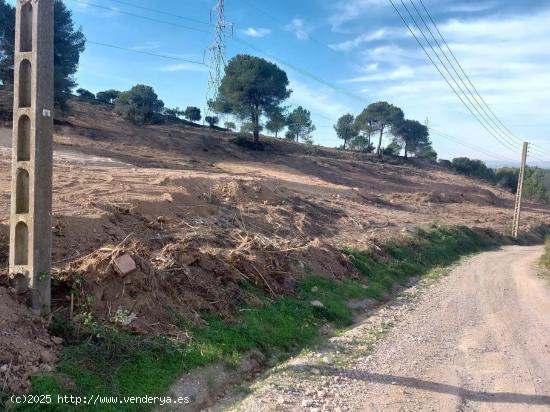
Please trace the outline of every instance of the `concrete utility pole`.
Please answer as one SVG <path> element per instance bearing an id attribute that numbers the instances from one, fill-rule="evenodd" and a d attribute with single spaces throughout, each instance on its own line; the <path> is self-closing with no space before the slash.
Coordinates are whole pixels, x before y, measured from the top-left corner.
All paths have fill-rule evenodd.
<path id="1" fill-rule="evenodd" d="M 25 281 L 24 288 L 30 291 L 29 304 L 36 311 L 44 315 L 50 313 L 51 287 L 50 275 L 51 259 L 52 159 L 53 107 L 53 0 L 16 0 L 16 34 L 14 68 L 14 95 L 12 157 L 11 212 L 10 221 L 10 274 Z"/>
<path id="2" fill-rule="evenodd" d="M 523 185 L 526 165 L 528 150 L 528 142 L 524 142 L 523 146 L 522 157 L 521 165 L 519 173 L 518 186 L 517 190 L 515 207 L 514 214 L 513 227 L 512 236 L 517 239 L 518 235 L 520 222 L 521 212 L 522 199 Z"/>

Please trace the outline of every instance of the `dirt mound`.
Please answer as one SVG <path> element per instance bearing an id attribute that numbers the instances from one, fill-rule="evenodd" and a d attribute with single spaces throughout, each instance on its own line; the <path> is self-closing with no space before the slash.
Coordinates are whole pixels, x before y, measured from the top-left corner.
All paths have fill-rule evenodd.
<path id="1" fill-rule="evenodd" d="M 268 203 L 272 204 L 276 202 L 280 202 L 280 196 L 276 195 L 273 189 L 264 184 L 254 181 L 246 181 L 242 179 L 234 180 L 215 186 L 215 191 L 219 193 L 225 201 L 231 201 L 239 203 L 253 202 L 266 204 Z"/>
<path id="2" fill-rule="evenodd" d="M 41 318 L 32 314 L 27 307 L 10 296 L 7 289 L 0 287 L 0 391 L 19 392 L 30 389 L 29 377 L 33 374 L 42 371 L 48 371 L 57 360 L 57 355 L 61 342 L 59 338 L 53 338 L 48 334 L 45 321 Z"/>
<path id="3" fill-rule="evenodd" d="M 257 234 L 252 235 L 240 230 L 225 231 L 215 230 L 209 233 L 190 234 L 179 240 L 168 243 L 155 253 L 151 253 L 152 247 L 130 237 L 116 246 L 108 246 L 67 264 L 56 276 L 65 286 L 65 296 L 59 296 L 59 301 L 66 302 L 71 299 L 68 290 L 73 296 L 70 309 L 65 306 L 65 314 L 103 323 L 116 323 L 136 333 L 179 333 L 174 325 L 184 320 L 197 325 L 204 324 L 201 313 L 215 313 L 227 321 L 233 321 L 240 305 L 259 303 L 258 297 L 246 285 L 263 290 L 268 296 L 277 297 L 292 293 L 295 281 L 311 271 L 333 278 L 343 278 L 356 275 L 354 269 L 345 256 L 332 246 L 314 240 L 305 245 L 297 246 L 295 241 L 277 242 Z M 136 270 L 122 276 L 116 269 L 114 261 L 122 255 L 129 255 L 136 264 Z"/>
<path id="4" fill-rule="evenodd" d="M 61 339 L 50 336 L 47 331 L 47 321 L 33 314 L 24 303 L 25 296 L 16 296 L 13 289 L 9 288 L 9 281 L 5 273 L 8 262 L 9 244 L 8 239 L 7 226 L 0 225 L 0 262 L 2 270 L 0 275 L 0 394 L 4 392 L 24 392 L 30 389 L 29 377 L 40 371 L 49 371 L 57 359 L 57 354 L 60 348 Z"/>
<path id="5" fill-rule="evenodd" d="M 459 203 L 465 203 L 474 204 L 482 206 L 501 205 L 503 204 L 503 200 L 496 195 L 491 191 L 486 189 L 484 190 L 473 191 L 469 190 L 462 192 L 422 192 L 417 194 L 417 198 L 419 202 L 440 204 Z"/>

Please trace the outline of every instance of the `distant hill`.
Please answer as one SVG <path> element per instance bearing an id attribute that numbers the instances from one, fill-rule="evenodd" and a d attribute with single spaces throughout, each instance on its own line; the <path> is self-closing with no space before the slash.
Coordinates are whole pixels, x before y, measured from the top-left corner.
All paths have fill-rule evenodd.
<path id="1" fill-rule="evenodd" d="M 518 168 L 520 165 L 519 161 L 517 162 L 494 161 L 489 160 L 485 162 L 488 167 L 496 169 L 506 167 L 511 167 Z M 528 161 L 528 165 L 532 167 L 537 167 L 550 170 L 550 161 L 543 162 L 539 161 Z"/>

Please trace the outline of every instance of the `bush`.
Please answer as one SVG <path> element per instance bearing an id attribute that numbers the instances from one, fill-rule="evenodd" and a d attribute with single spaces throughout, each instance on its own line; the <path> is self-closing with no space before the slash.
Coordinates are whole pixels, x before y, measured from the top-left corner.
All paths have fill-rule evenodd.
<path id="1" fill-rule="evenodd" d="M 196 122 L 200 121 L 202 117 L 200 109 L 196 107 L 192 106 L 188 106 L 183 113 L 183 116 L 188 120 L 192 122 Z"/>
<path id="2" fill-rule="evenodd" d="M 438 162 L 440 166 L 441 166 L 447 169 L 452 169 L 452 162 L 448 160 L 444 159 L 440 159 Z"/>
<path id="3" fill-rule="evenodd" d="M 480 160 L 470 159 L 466 157 L 460 157 L 452 160 L 452 169 L 461 174 L 472 177 L 476 177 L 489 182 L 494 183 L 495 181 L 495 175 L 493 170 L 487 167 L 485 163 Z"/>
<path id="4" fill-rule="evenodd" d="M 97 100 L 96 99 L 95 95 L 91 92 L 85 89 L 81 88 L 80 88 L 76 90 L 77 95 L 79 100 L 84 102 L 93 103 Z"/>
<path id="5" fill-rule="evenodd" d="M 207 116 L 206 115 L 205 120 L 211 128 L 215 127 L 219 122 L 219 118 L 216 116 Z"/>
<path id="6" fill-rule="evenodd" d="M 160 115 L 164 107 L 164 103 L 159 99 L 152 87 L 144 85 L 136 85 L 131 90 L 121 93 L 116 101 L 115 108 L 116 112 L 125 119 L 135 124 L 150 124 L 156 121 Z"/>
<path id="7" fill-rule="evenodd" d="M 117 98 L 120 96 L 121 92 L 111 89 L 110 90 L 102 91 L 97 93 L 96 95 L 96 99 L 98 103 L 110 105 L 114 104 Z"/>
<path id="8" fill-rule="evenodd" d="M 263 143 L 259 142 L 255 144 L 251 139 L 252 135 L 249 133 L 240 131 L 237 135 L 232 141 L 232 142 L 241 147 L 252 150 L 264 151 L 265 147 Z"/>

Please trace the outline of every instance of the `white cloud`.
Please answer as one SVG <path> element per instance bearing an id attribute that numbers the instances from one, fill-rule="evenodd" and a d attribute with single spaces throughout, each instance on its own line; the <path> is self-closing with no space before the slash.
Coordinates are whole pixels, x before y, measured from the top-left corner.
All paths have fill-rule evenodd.
<path id="1" fill-rule="evenodd" d="M 384 7 L 388 6 L 388 0 L 340 0 L 331 5 L 333 11 L 329 19 L 333 31 L 342 31 L 343 27 L 342 26 L 346 23 L 354 20 L 358 18 L 368 11 L 372 11 L 373 8 Z"/>
<path id="2" fill-rule="evenodd" d="M 286 27 L 285 25 L 285 30 L 294 32 L 298 40 L 307 40 L 309 37 L 309 30 L 305 28 L 305 25 L 302 19 L 296 18 L 294 18 Z"/>
<path id="3" fill-rule="evenodd" d="M 340 32 L 347 32 L 346 24 L 350 22 L 355 21 L 374 12 L 379 12 L 380 9 L 385 8 L 391 9 L 391 3 L 387 0 L 337 0 L 329 6 L 331 13 L 328 19 L 333 31 Z M 455 0 L 449 0 L 450 5 L 443 7 L 444 11 L 450 13 L 476 13 L 491 10 L 499 4 L 494 0 L 484 1 L 479 1 L 474 3 L 470 2 L 464 2 L 460 3 Z M 399 1 L 396 3 L 399 5 Z"/>
<path id="4" fill-rule="evenodd" d="M 474 4 L 469 3 L 455 4 L 448 7 L 446 11 L 453 13 L 473 13 L 485 11 L 489 10 L 493 8 L 497 5 L 493 0 L 488 2 L 478 2 Z"/>
<path id="5" fill-rule="evenodd" d="M 264 37 L 270 34 L 271 30 L 267 28 L 256 28 L 250 27 L 244 30 L 241 30 L 241 33 L 246 36 L 258 38 Z"/>
<path id="6" fill-rule="evenodd" d="M 362 54 L 363 59 L 370 64 L 374 63 L 390 65 L 395 67 L 403 65 L 409 65 L 416 61 L 425 62 L 425 56 L 420 49 L 410 49 L 404 48 L 396 44 L 389 43 L 365 50 Z"/>
<path id="7" fill-rule="evenodd" d="M 378 62 L 376 62 L 374 63 L 368 64 L 363 70 L 366 72 L 373 72 L 378 70 L 379 66 L 380 66 Z"/>
<path id="8" fill-rule="evenodd" d="M 180 63 L 172 64 L 162 66 L 156 69 L 163 72 L 179 72 L 183 71 L 192 72 L 206 72 L 209 70 L 206 66 L 189 63 L 184 62 Z"/>
<path id="9" fill-rule="evenodd" d="M 401 66 L 392 70 L 379 73 L 356 77 L 348 79 L 342 81 L 342 83 L 356 83 L 375 82 L 379 82 L 391 80 L 412 79 L 415 75 L 415 71 L 412 67 L 406 66 Z"/>
<path id="10" fill-rule="evenodd" d="M 139 51 L 152 50 L 160 48 L 160 43 L 159 43 L 155 41 L 148 41 L 144 43 L 143 44 L 132 47 L 133 50 Z"/>
<path id="11" fill-rule="evenodd" d="M 330 45 L 331 48 L 338 51 L 348 51 L 356 48 L 364 44 L 369 43 L 376 40 L 380 40 L 384 37 L 386 33 L 386 29 L 380 29 L 373 32 L 362 34 L 350 40 L 335 44 Z"/>
<path id="12" fill-rule="evenodd" d="M 544 51 L 550 49 L 550 8 L 536 13 L 527 15 L 493 16 L 475 19 L 453 19 L 439 26 L 461 64 L 487 103 L 505 124 L 540 123 L 540 119 L 550 118 L 550 73 L 547 68 L 550 63 L 550 57 Z M 366 63 L 379 62 L 380 66 L 376 73 L 355 78 L 347 81 L 373 81 L 386 77 L 387 81 L 368 91 L 369 98 L 386 99 L 402 107 L 410 118 L 424 119 L 427 115 L 443 128 L 471 142 L 479 142 L 499 154 L 510 156 L 476 121 L 462 104 L 419 48 L 407 49 L 403 46 L 389 45 L 368 50 L 362 54 Z M 547 135 L 544 127 L 528 128 L 529 139 L 541 138 Z M 404 66 L 414 66 L 414 76 L 409 77 L 404 70 L 400 76 L 398 68 Z M 525 129 L 511 127 L 520 137 Z M 445 144 L 438 142 L 444 150 L 453 150 L 453 147 L 446 148 Z"/>

